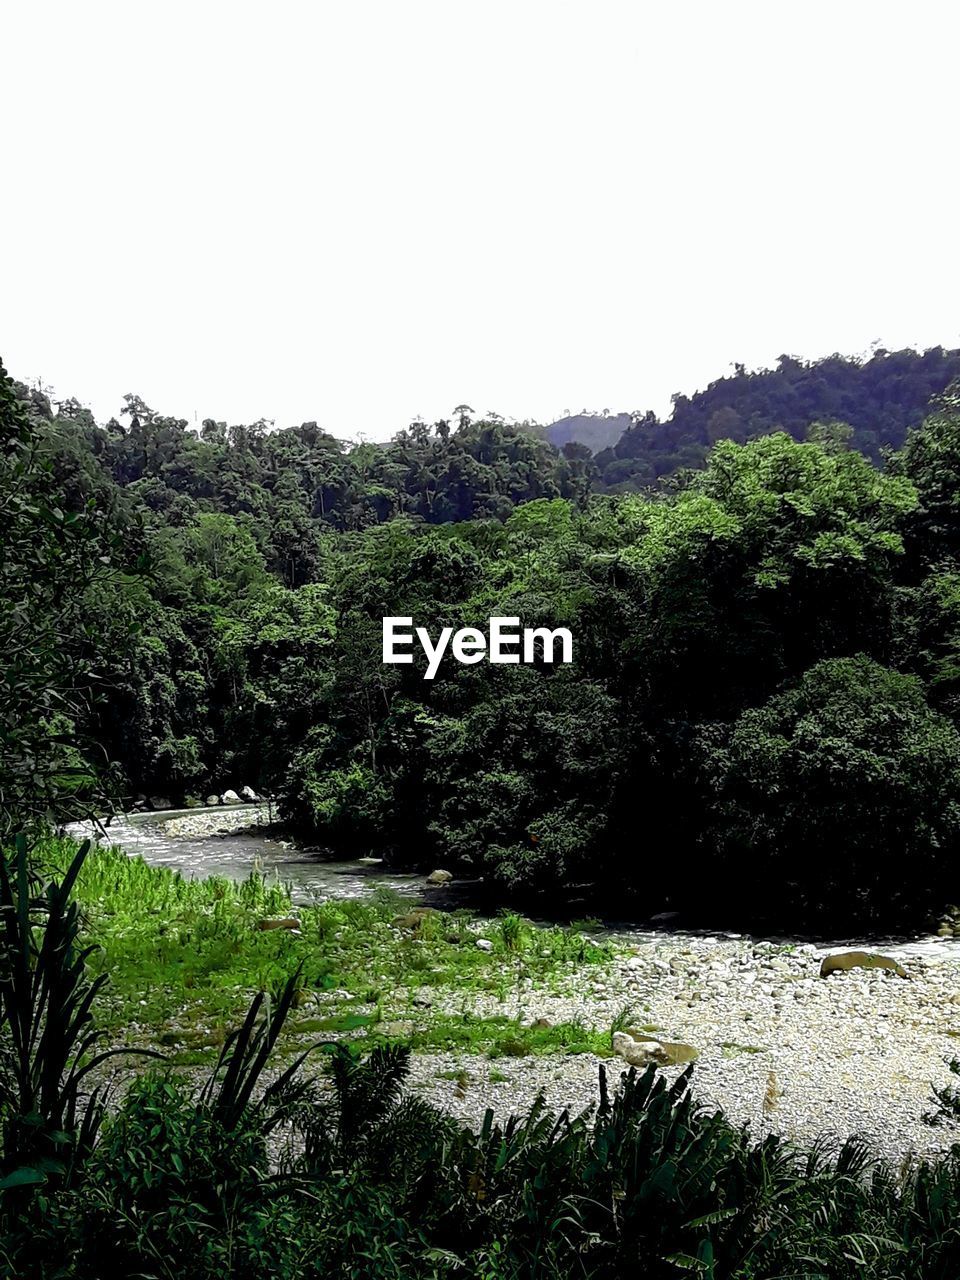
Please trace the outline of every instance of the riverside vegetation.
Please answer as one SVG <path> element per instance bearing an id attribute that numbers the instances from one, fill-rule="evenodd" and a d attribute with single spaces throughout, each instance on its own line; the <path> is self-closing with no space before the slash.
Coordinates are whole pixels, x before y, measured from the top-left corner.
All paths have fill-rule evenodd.
<path id="1" fill-rule="evenodd" d="M 74 813 L 140 792 L 184 799 L 245 784 L 276 796 L 282 815 L 310 843 L 483 879 L 492 893 L 520 904 L 581 898 L 595 914 L 605 893 L 637 917 L 678 909 L 687 919 L 833 930 L 916 925 L 954 901 L 960 834 L 960 501 L 960 402 L 948 388 L 882 469 L 849 445 L 864 437 L 836 422 L 713 445 L 701 470 L 676 473 L 655 493 L 594 494 L 590 459 L 568 456 L 528 431 L 461 412 L 459 424 L 416 425 L 388 446 L 346 447 L 309 424 L 284 431 L 206 423 L 199 434 L 129 398 L 129 425 L 97 426 L 75 402 L 50 403 L 5 380 L 4 411 L 17 450 L 5 455 L 0 637 L 17 675 L 0 686 L 15 736 L 0 742 L 0 780 L 7 800 L 42 809 L 47 779 L 71 780 Z M 481 625 L 494 615 L 575 635 L 575 663 L 510 666 L 441 662 L 436 678 L 380 659 L 383 617 L 423 618 L 432 627 Z M 949 360 L 902 354 L 869 361 L 871 395 L 882 382 L 888 405 L 907 404 Z M 51 700 L 47 670 L 52 652 L 74 672 L 90 671 L 85 694 Z M 757 398 L 783 382 L 738 374 L 723 394 L 741 395 L 760 431 Z M 843 404 L 860 420 L 852 379 Z M 39 562 L 56 541 L 57 573 Z"/>
<path id="2" fill-rule="evenodd" d="M 355 1047 L 321 1036 L 314 1052 L 330 1062 L 321 1079 L 308 1069 L 309 1047 L 272 1069 L 305 977 L 299 962 L 267 1001 L 259 993 L 238 1026 L 224 1034 L 218 1060 L 197 1079 L 155 1064 L 109 1105 L 103 1087 L 89 1084 L 112 1050 L 99 1050 L 96 1022 L 107 988 L 86 969 L 77 897 L 110 910 L 107 886 L 148 887 L 145 906 L 205 903 L 207 919 L 281 904 L 257 881 L 232 891 L 217 883 L 190 887 L 160 871 L 120 871 L 116 853 L 41 846 L 53 861 L 70 857 L 64 871 L 48 882 L 21 838 L 0 867 L 0 939 L 6 968 L 0 991 L 4 1036 L 0 1073 L 3 1143 L 0 1188 L 0 1259 L 11 1276 L 97 1280 L 104 1275 L 135 1276 L 257 1277 L 454 1280 L 584 1276 L 604 1280 L 636 1273 L 665 1278 L 689 1275 L 746 1280 L 799 1277 L 949 1280 L 960 1266 L 960 1154 L 894 1170 L 855 1141 L 803 1151 L 775 1137 L 756 1138 L 695 1102 L 688 1070 L 670 1084 L 655 1068 L 624 1073 L 616 1085 L 601 1071 L 592 1115 L 550 1114 L 540 1102 L 519 1118 L 470 1130 L 403 1090 L 409 1049 L 384 1042 L 362 1058 Z M 504 922 L 500 940 L 509 950 L 518 943 L 518 924 Z M 956 1114 L 956 1093 L 944 1089 L 940 1105 Z"/>
<path id="3" fill-rule="evenodd" d="M 610 955 L 581 930 L 531 930 L 517 914 L 503 915 L 478 948 L 470 918 L 427 914 L 412 921 L 391 901 L 306 907 L 299 931 L 254 926 L 291 910 L 283 890 L 260 880 L 191 884 L 111 853 L 51 840 L 51 826 L 142 787 L 181 794 L 217 777 L 276 791 L 286 817 L 323 841 L 481 873 L 496 890 L 531 899 L 626 887 L 639 905 L 820 923 L 919 919 L 955 898 L 960 789 L 957 682 L 960 406 L 949 392 L 882 472 L 853 449 L 842 425 L 715 445 L 704 469 L 657 495 L 591 496 L 587 463 L 495 422 L 413 431 L 385 455 L 362 453 L 342 466 L 317 432 L 207 431 L 204 439 L 132 402 L 130 431 L 97 427 L 73 404 L 54 414 L 0 380 L 0 662 L 0 1261 L 11 1275 L 53 1280 L 121 1276 L 427 1278 L 660 1277 L 948 1280 L 960 1271 L 960 1154 L 894 1168 L 856 1141 L 803 1148 L 740 1128 L 696 1101 L 692 1072 L 600 1073 L 592 1115 L 555 1114 L 542 1104 L 512 1120 L 466 1127 L 403 1089 L 411 1049 L 459 1042 L 490 1055 L 559 1050 L 607 1055 L 628 1014 L 604 1028 L 439 1016 L 398 1026 L 396 994 L 473 984 L 490 997 L 530 979 L 548 993 L 573 964 L 602 970 Z M 578 668 L 465 668 L 414 682 L 378 662 L 381 615 L 454 616 L 569 625 L 580 641 Z M 107 1096 L 110 1067 L 159 1048 L 175 1061 L 140 1060 L 133 1083 Z M 956 1093 L 941 1089 L 939 1108 L 956 1113 Z"/>

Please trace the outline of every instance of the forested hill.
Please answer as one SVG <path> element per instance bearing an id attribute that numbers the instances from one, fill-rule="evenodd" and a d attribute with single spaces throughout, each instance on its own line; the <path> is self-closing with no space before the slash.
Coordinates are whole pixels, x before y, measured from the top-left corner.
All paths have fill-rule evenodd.
<path id="1" fill-rule="evenodd" d="M 852 446 L 876 462 L 883 448 L 900 448 L 909 428 L 921 422 L 932 400 L 960 375 L 960 352 L 935 348 L 925 351 L 878 352 L 867 362 L 835 356 L 807 364 L 783 356 L 776 369 L 749 373 L 743 368 L 692 396 L 676 396 L 671 419 L 661 423 L 651 412 L 629 424 L 629 415 L 577 415 L 545 427 L 511 426 L 498 419 L 479 420 L 463 405 L 448 422 L 414 423 L 386 444 L 348 444 L 310 422 L 276 431 L 266 422 L 231 426 L 208 418 L 196 431 L 185 421 L 156 412 L 135 395 L 127 396 L 122 416 L 100 427 L 75 399 L 52 404 L 47 396 L 20 385 L 17 390 L 48 439 L 62 484 L 76 492 L 120 489 L 172 525 L 186 525 L 201 510 L 245 518 L 269 567 L 291 586 L 315 580 L 322 532 L 358 530 L 405 515 L 434 525 L 477 519 L 506 519 L 516 505 L 538 498 L 567 498 L 582 506 L 591 490 L 619 492 L 646 489 L 681 468 L 702 468 L 710 447 L 720 438 L 742 442 L 780 430 L 803 440 L 814 422 L 848 423 Z"/>
<path id="2" fill-rule="evenodd" d="M 584 412 L 580 414 L 567 416 L 552 423 L 546 427 L 544 433 L 547 440 L 559 449 L 569 443 L 578 443 L 586 446 L 593 453 L 613 447 L 624 433 L 632 426 L 633 420 L 631 414 L 623 413 L 613 415 L 606 412 L 598 414 Z"/>
<path id="3" fill-rule="evenodd" d="M 852 446 L 877 463 L 883 449 L 900 449 L 910 428 L 918 425 L 927 414 L 930 401 L 960 376 L 960 351 L 935 347 L 921 353 L 908 349 L 895 352 L 878 351 L 867 361 L 833 355 L 810 363 L 782 355 L 775 369 L 749 372 L 740 364 L 733 375 L 717 380 L 693 396 L 675 395 L 672 415 L 663 422 L 650 412 L 638 418 L 613 446 L 596 456 L 601 486 L 609 491 L 643 488 L 681 468 L 701 468 L 709 448 L 720 438 L 743 442 L 780 430 L 802 440 L 812 422 L 841 422 L 852 427 Z"/>
<path id="4" fill-rule="evenodd" d="M 499 892 L 532 898 L 614 891 L 620 911 L 631 892 L 639 915 L 674 908 L 726 922 L 752 918 L 783 931 L 789 920 L 838 931 L 915 921 L 957 899 L 960 834 L 960 395 L 951 391 L 882 470 L 827 430 L 799 443 L 784 432 L 714 445 L 704 467 L 656 494 L 590 495 L 588 450 L 568 444 L 562 454 L 530 432 L 493 421 L 414 426 L 388 445 L 349 447 L 310 424 L 281 431 L 206 422 L 199 433 L 130 397 L 126 422 L 98 426 L 79 405 L 30 397 L 0 374 L 0 822 L 20 813 L 71 816 L 106 794 L 125 806 L 142 791 L 158 807 L 246 786 L 276 796 L 280 811 L 312 844 L 482 877 Z M 462 664 L 448 656 L 428 681 L 421 663 L 382 663 L 382 618 L 412 616 L 432 634 L 516 616 L 524 627 L 569 628 L 574 661 Z M 906 403 L 891 381 L 888 403 Z"/>

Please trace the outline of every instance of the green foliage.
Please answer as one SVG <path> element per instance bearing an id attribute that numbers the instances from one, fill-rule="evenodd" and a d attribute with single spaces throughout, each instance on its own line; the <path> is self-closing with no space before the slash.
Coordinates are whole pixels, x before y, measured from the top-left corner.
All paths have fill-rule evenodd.
<path id="1" fill-rule="evenodd" d="M 83 1093 L 84 1080 L 99 1066 L 121 1050 L 95 1051 L 102 1034 L 93 1026 L 92 1009 L 105 977 L 88 980 L 85 965 L 91 950 L 79 947 L 79 909 L 71 894 L 90 845 L 78 847 L 63 877 L 42 887 L 29 865 L 26 841 L 21 835 L 13 848 L 0 853 L 0 1150 L 0 1217 L 21 1188 L 66 1182 L 89 1153 L 102 1118 L 104 1101 L 98 1089 L 88 1098 Z"/>
<path id="2" fill-rule="evenodd" d="M 928 708 L 919 682 L 861 657 L 825 661 L 807 671 L 797 686 L 740 715 L 723 741 L 710 749 L 708 767 L 716 792 L 714 827 L 706 836 L 716 850 L 714 891 L 762 881 L 788 885 L 800 918 L 829 922 L 891 918 L 925 904 L 932 907 L 952 885 L 960 835 L 960 735 L 950 721 Z"/>
<path id="3" fill-rule="evenodd" d="M 688 1274 L 731 1280 L 801 1274 L 839 1280 L 952 1280 L 958 1264 L 956 1221 L 960 1205 L 960 1154 L 895 1172 L 854 1141 L 832 1150 L 824 1142 L 805 1153 L 773 1136 L 758 1140 L 698 1103 L 691 1090 L 692 1067 L 671 1082 L 656 1068 L 624 1073 L 612 1094 L 602 1067 L 595 1115 L 550 1114 L 540 1099 L 523 1115 L 498 1122 L 490 1111 L 477 1131 L 463 1127 L 404 1090 L 408 1051 L 383 1045 L 363 1059 L 345 1045 L 333 1046 L 326 1082 L 302 1076 L 303 1056 L 255 1093 L 292 1010 L 295 981 L 289 982 L 263 1019 L 258 998 L 199 1092 L 170 1075 L 150 1074 L 134 1082 L 87 1152 L 70 1185 L 8 1183 L 0 1207 L 0 1258 L 9 1274 L 48 1280 L 99 1280 L 107 1256 L 112 1274 L 247 1280 L 266 1275 L 286 1280 L 442 1280 L 481 1276 L 541 1280 L 579 1275 L 589 1280 L 615 1280 L 632 1272 L 664 1280 Z M 71 888 L 81 873 L 79 856 L 37 920 L 35 950 L 70 975 L 73 961 L 63 922 L 77 923 Z M 60 1144 L 78 1151 L 85 1125 L 76 1111 L 65 1109 Z M 522 922 L 504 917 L 501 942 L 514 952 L 523 933 Z M 282 1120 L 288 1144 L 272 1168 L 267 1140 Z M 21 910 L 10 959 L 27 955 Z M 0 1058 L 5 1100 L 10 1097 L 10 1063 Z M 30 897 L 21 874 L 17 900 Z M 18 1013 L 4 1005 L 4 1026 Z M 372 911 L 355 904 L 345 916 Z"/>
<path id="4" fill-rule="evenodd" d="M 738 364 L 733 374 L 717 380 L 693 396 L 675 395 L 670 419 L 661 422 L 651 413 L 636 416 L 614 445 L 595 457 L 602 485 L 612 490 L 650 485 L 682 467 L 701 467 L 712 446 L 722 438 L 742 444 L 773 432 L 786 431 L 795 439 L 824 439 L 823 430 L 809 434 L 812 425 L 831 424 L 831 443 L 848 443 L 876 463 L 885 449 L 899 449 L 909 428 L 916 427 L 927 413 L 930 401 L 960 376 L 960 352 L 933 348 L 922 353 L 877 351 L 867 362 L 835 355 L 807 363 L 783 354 L 774 368 L 750 371 Z"/>
<path id="5" fill-rule="evenodd" d="M 797 689 L 821 663 L 857 656 L 918 679 L 928 705 L 956 723 L 960 633 L 953 524 L 960 454 L 955 395 L 949 391 L 885 471 L 872 464 L 881 442 L 897 442 L 952 374 L 958 354 L 936 351 L 804 364 L 784 359 L 773 372 L 737 375 L 676 406 L 667 440 L 647 421 L 619 442 L 616 463 L 637 464 L 634 481 L 697 463 L 656 495 L 590 496 L 590 463 L 574 445 L 561 455 L 535 433 L 458 411 L 458 423 L 414 424 L 389 444 L 347 447 L 309 423 L 284 431 L 206 422 L 199 434 L 130 397 L 122 426 L 99 427 L 74 404 L 56 415 L 39 394 L 9 406 L 19 425 L 15 467 L 38 450 L 62 494 L 63 521 L 39 562 L 32 560 L 35 516 L 14 508 L 18 572 L 0 585 L 0 601 L 31 578 L 58 585 L 67 623 L 39 598 L 6 614 L 22 632 L 30 610 L 53 620 L 32 685 L 14 661 L 7 679 L 17 693 L 0 759 L 21 810 L 65 809 L 91 787 L 80 740 L 102 745 L 106 779 L 127 791 L 184 797 L 248 784 L 277 798 L 279 815 L 309 842 L 350 853 L 381 853 L 392 866 L 447 867 L 518 903 L 591 897 L 591 909 L 643 916 L 677 907 L 691 917 L 718 913 L 734 894 L 743 917 L 816 915 L 816 901 L 794 893 L 795 870 L 779 855 L 732 888 L 733 849 L 747 838 L 717 751 L 742 742 L 750 714 Z M 484 626 L 491 615 L 518 617 L 521 626 L 568 627 L 574 636 L 574 665 L 458 665 L 448 656 L 431 682 L 419 666 L 381 663 L 381 617 L 405 614 L 430 627 Z M 916 874 L 893 896 L 879 890 L 879 867 L 896 859 L 856 860 L 862 893 L 837 896 L 858 923 L 882 908 L 898 923 L 925 915 L 948 855 L 920 854 Z M 936 754 L 903 747 L 884 766 L 897 795 L 916 785 L 916 831 L 900 852 L 950 848 L 949 821 L 928 809 L 942 780 Z M 92 579 L 71 567 L 76 588 L 67 589 L 62 548 L 93 513 L 108 523 L 90 536 L 107 561 Z M 845 805 L 817 829 L 819 856 L 837 862 L 861 841 L 855 807 Z M 779 762 L 769 753 L 751 765 L 756 795 L 777 796 Z M 85 707 L 73 669 L 102 676 L 110 693 Z M 835 723 L 860 717 L 853 686 L 832 693 Z M 809 771 L 795 779 L 797 811 L 812 812 L 820 795 Z M 265 984 L 289 977 L 286 959 L 264 960 Z M 809 744 L 810 757 L 830 755 L 827 737 Z"/>
<path id="6" fill-rule="evenodd" d="M 4 367 L 0 364 L 0 793 L 0 839 L 83 809 L 83 797 L 95 790 L 96 771 L 90 757 L 88 740 L 79 734 L 96 674 L 87 646 L 88 635 L 81 605 L 85 587 L 107 575 L 110 555 L 117 542 L 111 503 L 99 506 L 90 498 L 71 506 L 60 490 L 43 435 L 29 420 Z"/>

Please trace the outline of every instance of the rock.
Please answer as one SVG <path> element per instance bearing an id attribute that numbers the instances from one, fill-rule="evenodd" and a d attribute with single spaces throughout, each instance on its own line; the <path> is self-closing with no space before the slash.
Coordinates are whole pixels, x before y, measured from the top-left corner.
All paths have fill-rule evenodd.
<path id="1" fill-rule="evenodd" d="M 162 796 L 151 796 L 149 799 L 150 808 L 156 811 L 170 810 L 174 807 L 169 798 Z"/>
<path id="2" fill-rule="evenodd" d="M 221 796 L 219 801 L 223 804 L 240 804 L 240 797 L 236 791 L 228 789 Z"/>
<path id="3" fill-rule="evenodd" d="M 219 796 L 213 794 L 206 796 L 204 804 L 209 807 L 213 807 L 219 805 L 220 801 Z"/>
<path id="4" fill-rule="evenodd" d="M 242 789 L 240 794 L 243 800 L 249 803 L 255 803 L 259 801 L 260 797 L 253 789 L 248 786 L 244 786 Z"/>
<path id="5" fill-rule="evenodd" d="M 849 951 L 825 956 L 821 964 L 820 977 L 826 977 L 835 972 L 846 972 L 856 968 L 890 970 L 905 979 L 909 977 L 908 973 L 896 960 L 882 955 L 860 951 Z"/>
<path id="6" fill-rule="evenodd" d="M 650 1040 L 638 1041 L 624 1032 L 615 1032 L 612 1037 L 612 1046 L 615 1052 L 625 1060 L 630 1066 L 643 1067 L 653 1064 L 666 1065 L 666 1057 L 658 1041 Z"/>
<path id="7" fill-rule="evenodd" d="M 300 920 L 296 918 L 285 918 L 283 919 L 265 919 L 258 922 L 256 926 L 258 930 L 263 931 L 278 929 L 300 930 Z"/>
<path id="8" fill-rule="evenodd" d="M 652 1038 L 641 1030 L 627 1029 L 626 1031 L 613 1033 L 612 1048 L 632 1066 L 645 1066 L 653 1063 L 659 1065 L 678 1065 L 694 1061 L 698 1058 L 699 1052 L 692 1046 L 679 1042 L 664 1041 Z"/>
<path id="9" fill-rule="evenodd" d="M 681 914 L 677 911 L 663 911 L 650 916 L 646 923 L 646 927 L 653 928 L 669 928 L 676 927 Z"/>
<path id="10" fill-rule="evenodd" d="M 437 914 L 434 908 L 417 907 L 406 913 L 395 917 L 392 922 L 394 927 L 404 930 L 415 930 L 419 929 L 424 919 L 430 915 Z"/>
<path id="11" fill-rule="evenodd" d="M 413 1004 L 419 1007 L 428 1008 L 432 1007 L 432 998 L 427 992 L 419 991 L 413 995 Z"/>
<path id="12" fill-rule="evenodd" d="M 492 952 L 493 948 L 493 942 L 484 938 L 478 938 L 476 941 L 476 947 L 485 952 Z"/>
<path id="13" fill-rule="evenodd" d="M 450 883 L 453 879 L 452 873 L 443 869 L 436 869 L 429 874 L 426 878 L 426 884 L 432 886 L 442 886 Z"/>

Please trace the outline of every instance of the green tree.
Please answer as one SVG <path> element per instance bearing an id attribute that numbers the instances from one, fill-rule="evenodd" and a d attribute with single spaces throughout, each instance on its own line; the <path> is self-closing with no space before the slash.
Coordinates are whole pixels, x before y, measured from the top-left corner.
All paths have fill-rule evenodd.
<path id="1" fill-rule="evenodd" d="M 713 818 L 704 839 L 706 875 L 701 888 L 728 909 L 765 914 L 779 928 L 801 923 L 868 928 L 894 923 L 916 923 L 955 892 L 956 859 L 960 850 L 960 734 L 945 717 L 929 709 L 918 679 L 889 670 L 862 656 L 823 661 L 804 674 L 797 686 L 741 713 L 727 733 L 705 732 L 706 765 L 714 793 Z"/>

